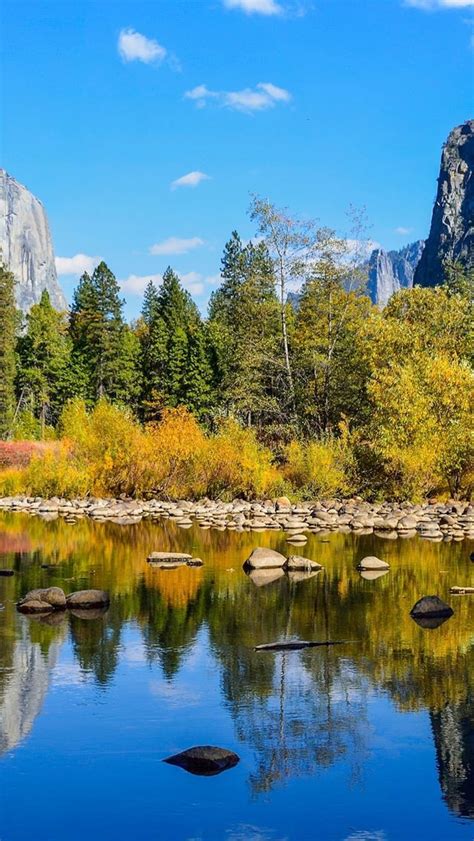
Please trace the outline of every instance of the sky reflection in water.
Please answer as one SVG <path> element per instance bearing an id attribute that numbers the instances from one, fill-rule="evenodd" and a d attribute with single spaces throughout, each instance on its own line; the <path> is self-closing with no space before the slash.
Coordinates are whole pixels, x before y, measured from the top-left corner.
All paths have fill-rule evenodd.
<path id="1" fill-rule="evenodd" d="M 474 672 L 473 597 L 449 598 L 450 584 L 474 585 L 469 544 L 432 544 L 419 540 L 382 541 L 371 536 L 331 535 L 328 543 L 311 535 L 303 554 L 322 563 L 326 571 L 306 581 L 279 580 L 258 588 L 241 570 L 242 563 L 256 544 L 285 550 L 283 534 L 236 534 L 145 523 L 130 527 L 82 521 L 73 526 L 12 514 L 0 516 L 0 566 L 15 568 L 14 578 L 0 578 L 0 771 L 0 839 L 6 841 L 35 837 L 36 841 L 75 841 L 79 839 L 165 839 L 263 841 L 319 839 L 333 841 L 391 841 L 474 838 Z M 107 615 L 92 620 L 63 615 L 40 620 L 17 615 L 13 602 L 30 588 L 55 584 L 69 591 L 88 586 L 109 588 L 113 602 Z M 195 777 L 160 760 L 189 746 L 208 743 L 227 747 L 241 756 L 239 765 L 215 777 Z M 421 595 L 435 593 L 449 600 L 456 614 L 435 631 L 419 628 L 408 612 Z M 281 654 L 253 652 L 253 645 L 286 638 L 355 640 L 344 646 Z M 205 560 L 205 567 L 164 572 L 147 566 L 146 555 L 156 549 L 191 551 Z M 363 579 L 354 567 L 368 553 L 390 561 L 391 573 L 374 581 Z"/>

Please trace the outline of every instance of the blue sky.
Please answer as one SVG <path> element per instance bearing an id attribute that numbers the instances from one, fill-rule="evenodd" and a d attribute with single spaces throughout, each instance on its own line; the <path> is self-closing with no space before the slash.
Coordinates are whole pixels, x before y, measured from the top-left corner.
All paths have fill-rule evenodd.
<path id="1" fill-rule="evenodd" d="M 472 116 L 474 70 L 472 0 L 205 0 L 33 0 L 4 0 L 2 18 L 2 165 L 42 200 L 48 212 L 63 287 L 69 297 L 81 270 L 103 257 L 122 283 L 130 317 L 139 311 L 144 283 L 172 264 L 202 306 L 217 283 L 222 246 L 235 227 L 245 239 L 254 233 L 246 213 L 252 191 L 346 233 L 348 205 L 366 206 L 371 238 L 389 249 L 427 235 L 442 144 L 451 128 Z"/>

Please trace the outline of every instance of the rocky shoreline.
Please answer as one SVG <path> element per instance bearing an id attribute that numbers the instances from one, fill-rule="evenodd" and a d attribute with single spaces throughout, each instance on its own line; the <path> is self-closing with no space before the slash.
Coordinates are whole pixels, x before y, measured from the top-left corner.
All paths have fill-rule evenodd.
<path id="1" fill-rule="evenodd" d="M 57 498 L 21 497 L 0 498 L 0 511 L 23 512 L 48 520 L 59 518 L 72 525 L 84 517 L 100 522 L 108 521 L 121 525 L 133 525 L 145 519 L 155 521 L 170 520 L 183 529 L 189 528 L 195 523 L 202 529 L 262 532 L 273 530 L 283 531 L 290 543 L 305 544 L 308 533 L 328 533 L 333 532 L 363 534 L 372 533 L 386 539 L 417 536 L 432 541 L 457 541 L 474 538 L 474 505 L 465 501 L 450 501 L 443 503 L 432 501 L 421 504 L 399 503 L 369 503 L 359 499 L 339 500 L 325 500 L 292 504 L 287 498 L 249 502 L 242 500 L 227 502 L 208 500 L 171 502 L 156 499 L 144 500 L 91 498 L 70 500 Z"/>

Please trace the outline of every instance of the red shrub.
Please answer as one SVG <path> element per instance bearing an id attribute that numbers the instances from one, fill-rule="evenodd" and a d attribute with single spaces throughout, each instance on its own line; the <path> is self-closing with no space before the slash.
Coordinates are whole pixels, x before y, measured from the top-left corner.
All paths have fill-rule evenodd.
<path id="1" fill-rule="evenodd" d="M 47 442 L 38 442 L 26 440 L 27 441 L 0 441 L 0 469 L 11 467 L 23 467 L 29 464 L 33 456 L 41 455 L 51 449 L 51 443 Z"/>

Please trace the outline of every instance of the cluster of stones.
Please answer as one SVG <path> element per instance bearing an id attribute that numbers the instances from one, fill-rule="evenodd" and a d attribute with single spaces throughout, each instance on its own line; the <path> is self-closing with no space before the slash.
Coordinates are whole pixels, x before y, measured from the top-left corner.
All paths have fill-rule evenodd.
<path id="1" fill-rule="evenodd" d="M 168 552 L 154 551 L 148 556 L 147 560 L 152 566 L 163 569 L 172 570 L 183 566 L 196 567 L 204 566 L 201 558 L 195 557 L 186 553 Z"/>
<path id="2" fill-rule="evenodd" d="M 144 519 L 160 520 L 169 519 L 185 530 L 195 523 L 202 529 L 262 532 L 270 530 L 283 530 L 287 535 L 289 542 L 305 544 L 307 533 L 325 533 L 335 531 L 360 534 L 373 533 L 387 539 L 416 536 L 433 541 L 457 541 L 466 538 L 474 539 L 474 506 L 467 502 L 453 501 L 442 503 L 432 501 L 418 505 L 406 503 L 369 503 L 357 498 L 348 500 L 325 500 L 292 505 L 287 498 L 251 502 L 236 500 L 228 503 L 210 500 L 168 502 L 160 500 L 84 499 L 69 500 L 57 498 L 47 500 L 36 497 L 11 497 L 0 499 L 0 509 L 27 512 L 45 519 L 64 518 L 65 522 L 73 524 L 80 518 L 87 517 L 97 521 L 107 521 L 123 525 L 132 525 Z"/>
<path id="3" fill-rule="evenodd" d="M 101 590 L 91 589 L 73 592 L 67 596 L 60 587 L 51 587 L 30 590 L 17 605 L 18 610 L 23 613 L 32 614 L 41 614 L 70 609 L 76 612 L 94 610 L 98 608 L 108 608 L 110 600 L 108 593 Z"/>

